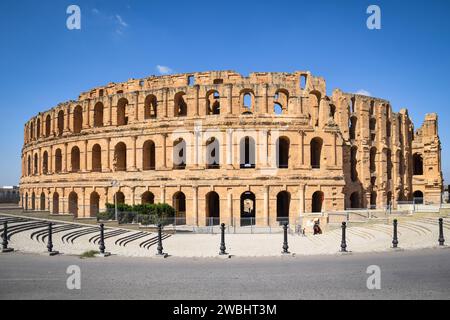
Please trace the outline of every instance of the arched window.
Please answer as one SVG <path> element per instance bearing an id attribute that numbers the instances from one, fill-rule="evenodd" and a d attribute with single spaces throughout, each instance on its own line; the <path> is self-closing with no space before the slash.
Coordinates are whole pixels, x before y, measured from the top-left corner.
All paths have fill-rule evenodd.
<path id="1" fill-rule="evenodd" d="M 173 206 L 175 210 L 176 216 L 176 224 L 178 225 L 182 224 L 180 225 L 186 224 L 186 198 L 183 192 L 179 191 L 174 194 L 173 199 Z"/>
<path id="2" fill-rule="evenodd" d="M 376 159 L 377 149 L 374 147 L 373 146 L 370 150 L 370 172 L 373 173 L 376 171 Z"/>
<path id="3" fill-rule="evenodd" d="M 102 127 L 104 124 L 104 119 L 103 121 L 104 115 L 104 107 L 102 102 L 97 102 L 94 107 L 94 127 Z"/>
<path id="4" fill-rule="evenodd" d="M 46 116 L 45 125 L 45 136 L 48 137 L 50 136 L 51 130 L 51 116 L 49 115 Z"/>
<path id="5" fill-rule="evenodd" d="M 324 197 L 324 196 L 323 192 L 319 191 L 317 191 L 313 193 L 312 198 L 312 212 L 322 212 L 322 208 Z"/>
<path id="6" fill-rule="evenodd" d="M 310 147 L 311 168 L 316 169 L 320 168 L 321 162 L 321 156 L 322 146 L 323 142 L 321 138 L 316 137 L 311 140 Z"/>
<path id="7" fill-rule="evenodd" d="M 40 206 L 39 210 L 44 211 L 46 206 L 45 195 L 45 193 L 43 192 L 41 192 L 40 199 Z"/>
<path id="8" fill-rule="evenodd" d="M 177 117 L 187 116 L 187 104 L 184 99 L 185 92 L 180 92 L 176 94 L 174 98 L 174 116 Z"/>
<path id="9" fill-rule="evenodd" d="M 220 168 L 220 147 L 219 142 L 216 138 L 212 137 L 206 141 L 206 168 L 209 169 L 216 169 Z"/>
<path id="10" fill-rule="evenodd" d="M 61 149 L 57 148 L 55 152 L 55 171 L 56 173 L 60 173 L 62 170 L 62 153 Z"/>
<path id="11" fill-rule="evenodd" d="M 102 170 L 102 162 L 101 147 L 99 144 L 95 144 L 92 148 L 92 171 L 97 172 L 101 172 Z"/>
<path id="12" fill-rule="evenodd" d="M 117 192 L 116 192 L 114 196 L 115 198 L 116 203 L 119 204 L 125 204 L 125 196 L 123 192 L 119 191 Z"/>
<path id="13" fill-rule="evenodd" d="M 30 127 L 30 137 L 32 141 L 34 138 L 34 124 L 35 123 L 31 122 Z"/>
<path id="14" fill-rule="evenodd" d="M 413 202 L 416 204 L 422 204 L 424 203 L 424 199 L 423 192 L 419 190 L 418 190 L 413 193 Z"/>
<path id="15" fill-rule="evenodd" d="M 53 205 L 52 214 L 59 214 L 59 194 L 56 192 L 54 192 L 53 195 L 53 200 L 52 207 Z"/>
<path id="16" fill-rule="evenodd" d="M 252 114 L 254 109 L 254 97 L 253 92 L 252 92 L 249 90 L 244 90 L 241 94 L 241 108 L 242 114 Z"/>
<path id="17" fill-rule="evenodd" d="M 372 130 L 376 130 L 376 120 L 375 118 L 371 118 L 369 122 L 369 129 Z"/>
<path id="18" fill-rule="evenodd" d="M 126 108 L 128 104 L 128 100 L 124 98 L 121 98 L 117 103 L 117 126 L 127 125 L 128 123 L 128 117 L 126 117 Z"/>
<path id="19" fill-rule="evenodd" d="M 413 175 L 423 175 L 423 160 L 422 155 L 418 153 L 414 153 L 413 156 Z"/>
<path id="20" fill-rule="evenodd" d="M 76 133 L 80 133 L 82 129 L 83 117 L 83 112 L 82 107 L 78 105 L 74 110 L 73 115 L 73 132 Z"/>
<path id="21" fill-rule="evenodd" d="M 289 215 L 290 201 L 291 197 L 289 192 L 285 191 L 282 191 L 277 194 L 277 221 L 284 222 L 289 222 Z"/>
<path id="22" fill-rule="evenodd" d="M 152 192 L 148 191 L 147 191 L 143 193 L 141 197 L 141 203 L 144 204 L 153 204 L 154 202 L 154 194 Z"/>
<path id="23" fill-rule="evenodd" d="M 214 90 L 214 91 L 208 93 L 206 99 L 206 114 L 209 115 L 219 115 L 220 113 L 220 97 L 218 92 Z"/>
<path id="24" fill-rule="evenodd" d="M 220 200 L 219 196 L 216 192 L 212 191 L 206 194 L 206 200 L 205 202 L 206 206 L 205 210 L 207 219 L 206 221 L 206 225 L 208 226 L 215 225 L 219 225 L 220 221 Z"/>
<path id="25" fill-rule="evenodd" d="M 186 168 L 186 143 L 184 139 L 180 138 L 173 142 L 173 168 L 182 170 Z"/>
<path id="26" fill-rule="evenodd" d="M 353 115 L 350 119 L 349 128 L 349 136 L 350 140 L 352 140 L 356 139 L 356 132 L 357 118 L 354 116 Z"/>
<path id="27" fill-rule="evenodd" d="M 275 94 L 274 99 L 274 113 L 279 115 L 287 113 L 288 109 L 289 97 L 289 93 L 287 90 L 283 89 L 278 89 Z"/>
<path id="28" fill-rule="evenodd" d="M 34 210 L 32 211 L 36 210 L 36 197 L 34 192 L 33 191 L 31 198 L 31 210 Z"/>
<path id="29" fill-rule="evenodd" d="M 386 152 L 387 170 L 387 180 L 392 179 L 392 168 L 393 166 L 392 161 L 391 150 L 389 149 L 388 148 Z"/>
<path id="30" fill-rule="evenodd" d="M 28 193 L 26 193 L 25 196 L 25 204 L 24 209 L 27 210 L 28 210 L 29 203 L 28 202 Z"/>
<path id="31" fill-rule="evenodd" d="M 285 137 L 281 137 L 277 139 L 276 149 L 277 155 L 277 167 L 280 168 L 288 168 L 289 164 L 289 157 L 290 143 L 289 138 Z"/>
<path id="32" fill-rule="evenodd" d="M 334 104 L 330 104 L 330 108 L 329 117 L 330 118 L 334 119 L 336 111 L 336 106 Z"/>
<path id="33" fill-rule="evenodd" d="M 151 140 L 146 140 L 143 146 L 143 170 L 155 170 L 155 143 Z"/>
<path id="34" fill-rule="evenodd" d="M 244 226 L 253 225 L 255 224 L 256 202 L 255 194 L 254 193 L 250 191 L 245 191 L 247 192 L 242 193 L 240 198 L 241 224 L 239 225 Z"/>
<path id="35" fill-rule="evenodd" d="M 114 155 L 114 165 L 115 171 L 126 171 L 127 169 L 127 151 L 125 143 L 121 142 L 120 142 L 115 146 Z"/>
<path id="36" fill-rule="evenodd" d="M 68 206 L 69 210 L 69 214 L 73 214 L 76 219 L 78 216 L 78 196 L 76 192 L 71 192 L 69 195 L 69 200 Z"/>
<path id="37" fill-rule="evenodd" d="M 36 153 L 34 156 L 34 170 L 33 172 L 36 176 L 38 173 L 38 156 Z"/>
<path id="38" fill-rule="evenodd" d="M 157 97 L 154 95 L 149 95 L 145 98 L 144 109 L 144 118 L 147 119 L 156 118 L 157 116 Z"/>
<path id="39" fill-rule="evenodd" d="M 357 192 L 353 192 L 350 196 L 350 208 L 352 209 L 356 209 L 362 207 L 360 206 L 360 202 L 359 193 Z"/>
<path id="40" fill-rule="evenodd" d="M 28 155 L 27 164 L 27 174 L 29 177 L 32 173 L 31 166 L 31 157 L 32 156 Z"/>
<path id="41" fill-rule="evenodd" d="M 62 110 L 61 109 L 58 113 L 57 121 L 58 131 L 58 135 L 62 135 L 64 131 L 64 111 Z"/>
<path id="42" fill-rule="evenodd" d="M 46 150 L 43 154 L 42 167 L 43 174 L 47 174 L 48 172 L 48 154 Z"/>
<path id="43" fill-rule="evenodd" d="M 71 151 L 71 172 L 78 172 L 80 169 L 80 149 L 76 146 L 74 146 Z"/>
<path id="44" fill-rule="evenodd" d="M 356 146 L 352 146 L 351 149 L 350 161 L 351 169 L 351 179 L 354 183 L 356 181 L 358 177 L 357 166 L 357 148 Z"/>
<path id="45" fill-rule="evenodd" d="M 100 197 L 98 193 L 94 191 L 94 192 L 91 193 L 90 198 L 90 217 L 96 217 L 99 212 L 99 207 Z"/>
<path id="46" fill-rule="evenodd" d="M 39 139 L 41 134 L 41 122 L 39 118 L 37 119 L 36 132 L 37 130 L 36 137 L 38 139 Z"/>
<path id="47" fill-rule="evenodd" d="M 255 142 L 253 138 L 248 136 L 245 137 L 240 140 L 240 168 L 244 169 L 251 168 L 255 168 L 255 156 L 256 152 L 255 147 Z"/>

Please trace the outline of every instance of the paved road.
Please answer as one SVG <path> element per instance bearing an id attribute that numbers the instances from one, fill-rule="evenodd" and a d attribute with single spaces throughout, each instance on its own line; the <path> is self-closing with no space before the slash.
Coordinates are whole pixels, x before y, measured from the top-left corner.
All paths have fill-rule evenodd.
<path id="1" fill-rule="evenodd" d="M 353 254 L 349 255 L 265 258 L 199 259 L 184 259 L 171 257 L 167 259 L 131 258 L 117 257 L 82 259 L 75 256 L 61 256 L 51 257 L 18 253 L 10 254 L 0 254 L 0 299 L 204 299 L 380 299 L 450 299 L 450 249 L 429 249 L 419 251 L 408 251 L 373 254 Z M 367 277 L 366 268 L 375 264 L 381 267 L 381 290 L 368 290 L 366 286 Z M 78 265 L 81 270 L 81 290 L 69 290 L 66 286 L 67 275 L 66 270 L 69 265 Z"/>

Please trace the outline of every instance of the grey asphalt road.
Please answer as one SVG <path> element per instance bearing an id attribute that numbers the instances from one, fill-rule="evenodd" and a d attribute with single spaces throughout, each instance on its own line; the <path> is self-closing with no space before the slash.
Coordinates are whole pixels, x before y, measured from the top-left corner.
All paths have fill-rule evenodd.
<path id="1" fill-rule="evenodd" d="M 391 252 L 387 253 L 324 256 L 263 258 L 201 259 L 184 259 L 172 257 L 165 259 L 128 258 L 113 256 L 106 258 L 81 259 L 75 256 L 58 256 L 52 257 L 19 253 L 9 254 L 0 254 L 0 299 L 261 299 L 450 299 L 450 249 L 430 249 L 428 250 Z M 369 275 L 366 271 L 369 265 L 379 265 L 381 272 L 381 289 L 369 290 L 365 284 Z M 65 286 L 69 276 L 66 272 L 70 265 L 79 265 L 81 272 L 81 288 L 70 290 Z"/>

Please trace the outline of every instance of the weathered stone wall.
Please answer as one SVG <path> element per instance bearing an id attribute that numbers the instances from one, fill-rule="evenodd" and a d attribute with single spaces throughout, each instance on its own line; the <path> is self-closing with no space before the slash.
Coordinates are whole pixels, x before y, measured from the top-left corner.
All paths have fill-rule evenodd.
<path id="1" fill-rule="evenodd" d="M 29 208 L 42 206 L 55 213 L 72 213 L 79 217 L 89 217 L 113 200 L 115 192 L 121 192 L 129 204 L 145 202 L 150 191 L 154 201 L 177 205 L 181 191 L 185 198 L 186 221 L 190 224 L 205 224 L 208 216 L 220 216 L 220 220 L 227 223 L 241 216 L 241 196 L 249 191 L 255 196 L 255 223 L 263 225 L 276 222 L 277 217 L 288 215 L 292 221 L 304 212 L 341 210 L 347 208 L 383 207 L 392 200 L 410 200 L 416 190 L 423 190 L 426 201 L 436 202 L 442 185 L 440 166 L 440 150 L 436 115 L 428 115 L 423 128 L 415 135 L 406 109 L 394 114 L 388 101 L 334 90 L 331 97 L 326 96 L 325 80 L 307 72 L 283 73 L 252 73 L 246 78 L 231 70 L 155 77 L 112 84 L 82 93 L 77 101 L 65 102 L 32 118 L 25 126 L 22 159 L 21 193 L 23 205 Z M 418 152 L 424 155 L 425 167 L 423 177 L 413 176 L 413 154 Z M 253 162 L 245 152 L 246 141 L 248 150 L 255 151 Z M 185 165 L 180 168 L 174 160 L 181 155 Z M 216 162 L 210 162 L 212 153 Z M 119 183 L 111 186 L 114 179 Z"/>

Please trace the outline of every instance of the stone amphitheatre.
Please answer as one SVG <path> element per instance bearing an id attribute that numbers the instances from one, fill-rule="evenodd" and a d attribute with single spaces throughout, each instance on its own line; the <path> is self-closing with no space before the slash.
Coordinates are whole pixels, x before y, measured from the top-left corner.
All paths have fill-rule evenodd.
<path id="1" fill-rule="evenodd" d="M 331 96 L 327 96 L 325 80 L 305 71 L 290 73 L 252 73 L 247 77 L 231 71 L 208 72 L 149 77 L 120 83 L 111 83 L 80 94 L 77 101 L 68 101 L 32 117 L 25 125 L 20 186 L 21 206 L 27 210 L 46 210 L 55 215 L 72 215 L 77 218 L 95 217 L 98 212 L 104 210 L 106 203 L 167 203 L 175 207 L 178 224 L 202 226 L 212 223 L 240 224 L 244 217 L 257 226 L 273 225 L 284 219 L 293 222 L 303 214 L 365 208 L 378 209 L 408 201 L 440 204 L 443 185 L 437 115 L 432 112 L 426 115 L 422 126 L 416 131 L 406 109 L 394 112 L 388 100 L 334 90 Z"/>

